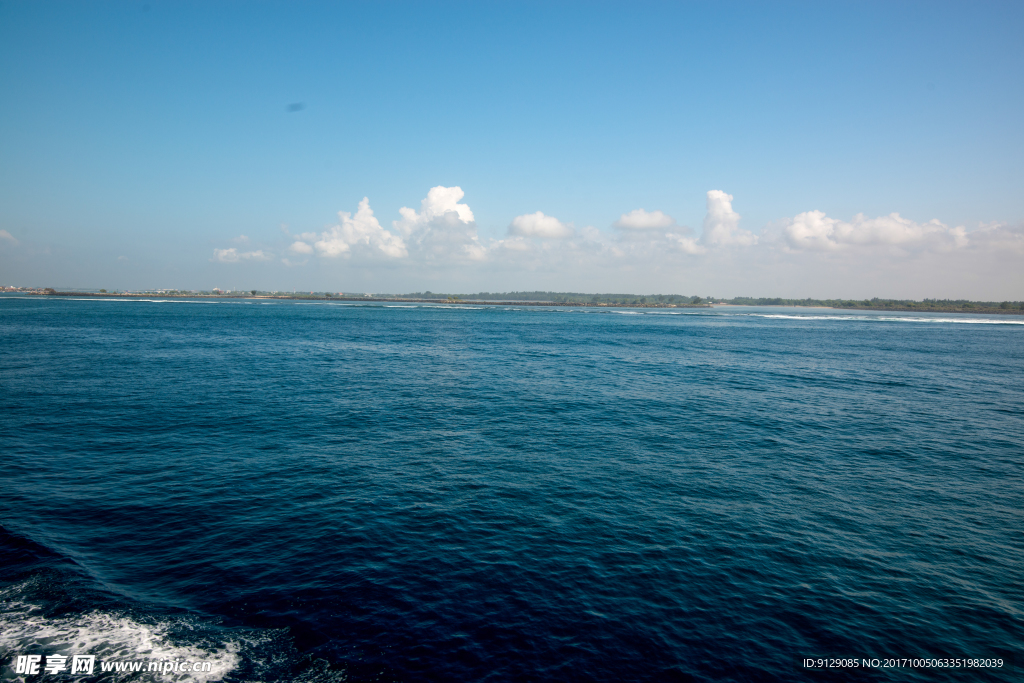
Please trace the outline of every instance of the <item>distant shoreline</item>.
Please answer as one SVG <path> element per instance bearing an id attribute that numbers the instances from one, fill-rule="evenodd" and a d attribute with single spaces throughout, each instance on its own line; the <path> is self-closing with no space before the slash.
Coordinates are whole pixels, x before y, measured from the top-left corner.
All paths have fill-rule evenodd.
<path id="1" fill-rule="evenodd" d="M 399 297 L 287 295 L 183 294 L 124 293 L 65 292 L 57 291 L 33 291 L 21 293 L 42 296 L 125 298 L 150 298 L 155 297 L 181 299 L 216 299 L 325 301 L 377 303 L 422 303 L 456 305 L 533 306 L 585 307 L 604 308 L 713 308 L 712 304 L 703 303 L 699 304 L 684 303 L 678 304 L 652 303 L 624 304 L 612 303 L 523 301 L 517 300 L 434 299 Z"/>
<path id="2" fill-rule="evenodd" d="M 954 310 L 937 306 L 916 305 L 912 306 L 886 305 L 827 306 L 795 303 L 749 304 L 717 303 L 664 303 L 660 302 L 632 303 L 564 301 L 497 300 L 483 299 L 390 297 L 283 294 L 235 294 L 129 293 L 62 291 L 51 289 L 21 290 L 19 293 L 38 296 L 85 297 L 95 298 L 132 299 L 159 297 L 171 299 L 200 299 L 277 300 L 353 302 L 374 303 L 404 303 L 462 305 L 561 307 L 586 308 L 621 308 L 692 309 L 726 307 L 746 307 L 750 308 L 775 307 L 845 311 L 873 311 L 974 314 L 1024 315 L 1024 309 L 1016 308 L 974 307 L 968 310 Z"/>

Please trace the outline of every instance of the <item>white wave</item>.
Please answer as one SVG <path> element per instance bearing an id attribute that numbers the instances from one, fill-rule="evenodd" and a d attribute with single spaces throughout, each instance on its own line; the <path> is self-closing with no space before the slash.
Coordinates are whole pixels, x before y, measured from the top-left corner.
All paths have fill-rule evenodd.
<path id="1" fill-rule="evenodd" d="M 866 314 L 794 314 L 735 312 L 725 310 L 727 306 L 720 306 L 712 313 L 705 311 L 669 311 L 651 310 L 645 311 L 602 309 L 593 312 L 604 312 L 625 315 L 706 315 L 752 317 L 809 321 L 818 320 L 960 324 L 1024 325 L 1024 319 L 961 317 L 936 317 Z M 362 307 L 373 305 L 374 302 L 301 301 L 289 300 L 256 302 L 247 300 L 237 301 L 218 299 L 167 299 L 100 297 L 52 297 L 26 296 L 5 296 L 6 299 L 18 299 L 82 301 L 213 304 L 250 305 L 256 303 L 271 305 L 283 303 L 293 303 L 299 305 L 353 306 Z M 476 310 L 498 307 L 493 306 L 449 305 L 442 304 L 402 305 L 385 305 L 388 308 L 430 308 Z M 564 312 L 592 312 L 582 309 L 567 309 L 553 305 L 528 309 L 503 307 L 505 311 L 541 310 L 556 310 Z"/>
<path id="2" fill-rule="evenodd" d="M 1024 320 L 983 319 L 979 318 L 922 318 L 900 317 L 898 318 L 877 318 L 877 320 L 907 322 L 951 323 L 960 324 L 984 324 L 1007 325 L 1024 325 Z"/>
<path id="3" fill-rule="evenodd" d="M 99 674 L 102 661 L 145 661 L 144 668 L 151 661 L 210 662 L 211 672 L 147 672 L 115 675 L 115 679 L 130 676 L 136 680 L 140 679 L 209 682 L 220 680 L 240 664 L 239 643 L 231 641 L 205 647 L 174 642 L 169 632 L 173 629 L 190 628 L 186 622 L 155 621 L 151 623 L 143 623 L 127 615 L 97 611 L 51 618 L 43 616 L 39 607 L 19 600 L 6 600 L 9 589 L 0 593 L 0 650 L 10 656 L 31 652 L 67 655 L 94 655 L 96 659 L 94 673 Z"/>
<path id="4" fill-rule="evenodd" d="M 94 301 L 113 302 L 134 303 L 138 302 L 159 303 L 202 304 L 229 304 L 252 303 L 248 301 L 244 302 L 202 299 L 154 299 L 135 297 L 126 298 L 112 297 L 79 297 L 47 297 L 47 300 L 72 301 Z M 34 299 L 40 300 L 40 297 L 9 297 L 11 298 Z"/>
<path id="5" fill-rule="evenodd" d="M 981 318 L 942 318 L 899 316 L 857 315 L 798 315 L 746 313 L 742 314 L 724 314 L 777 319 L 802 320 L 836 320 L 878 322 L 905 322 L 928 323 L 980 324 L 1024 325 L 1024 320 Z"/>
<path id="6" fill-rule="evenodd" d="M 480 306 L 456 305 L 450 305 L 431 304 L 427 305 L 423 305 L 422 308 L 434 308 L 452 310 L 482 310 L 488 307 Z"/>
<path id="7" fill-rule="evenodd" d="M 868 320 L 870 316 L 831 315 L 806 315 L 768 314 L 748 313 L 750 314 L 725 314 L 728 315 L 737 315 L 745 317 L 757 317 L 775 319 L 810 320 Z"/>
<path id="8" fill-rule="evenodd" d="M 371 305 L 373 302 L 359 303 L 336 302 L 330 301 L 291 301 L 298 305 L 333 306 L 364 306 Z"/>

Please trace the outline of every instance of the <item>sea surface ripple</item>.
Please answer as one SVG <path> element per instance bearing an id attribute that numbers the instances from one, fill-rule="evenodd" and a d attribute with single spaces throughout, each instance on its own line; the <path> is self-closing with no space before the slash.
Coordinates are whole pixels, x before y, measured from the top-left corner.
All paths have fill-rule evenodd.
<path id="1" fill-rule="evenodd" d="M 108 656 L 205 657 L 217 666 L 200 681 L 699 681 L 822 680 L 797 668 L 800 656 L 1011 657 L 1024 651 L 1024 331 L 1020 318 L 759 308 L 607 310 L 501 306 L 347 305 L 302 302 L 123 300 L 0 297 L 0 646 L 4 679 L 18 678 L 7 665 L 16 654 L 89 651 Z M 1012 671 L 859 671 L 858 680 L 1014 680 Z"/>

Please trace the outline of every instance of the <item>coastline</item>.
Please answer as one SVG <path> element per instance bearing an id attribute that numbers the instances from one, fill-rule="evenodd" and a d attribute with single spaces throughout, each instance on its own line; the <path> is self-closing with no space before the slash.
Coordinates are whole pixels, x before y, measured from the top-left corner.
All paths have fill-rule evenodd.
<path id="1" fill-rule="evenodd" d="M 844 311 L 887 311 L 891 312 L 1002 315 L 1024 315 L 1024 309 L 1017 308 L 975 307 L 968 310 L 919 305 L 912 306 L 888 305 L 829 306 L 782 304 L 685 303 L 670 303 L 560 302 L 550 301 L 393 297 L 358 296 L 307 294 L 233 294 L 166 293 L 57 291 L 51 288 L 21 290 L 16 292 L 23 295 L 123 299 L 134 299 L 158 297 L 170 299 L 200 299 L 277 300 L 353 302 L 374 303 L 405 303 L 459 305 L 516 306 L 595 308 L 649 308 L 666 309 L 689 308 L 694 309 L 729 308 L 781 308 Z"/>
<path id="2" fill-rule="evenodd" d="M 179 299 L 218 299 L 263 300 L 329 301 L 348 302 L 379 303 L 420 303 L 454 305 L 526 306 L 616 308 L 713 308 L 712 304 L 692 304 L 638 303 L 634 304 L 575 302 L 559 302 L 503 300 L 449 299 L 435 299 L 400 297 L 336 296 L 318 295 L 276 295 L 182 294 L 126 293 L 109 293 L 45 291 L 26 291 L 20 293 L 37 296 L 50 296 L 104 298 L 125 298 L 132 299 L 157 297 Z"/>

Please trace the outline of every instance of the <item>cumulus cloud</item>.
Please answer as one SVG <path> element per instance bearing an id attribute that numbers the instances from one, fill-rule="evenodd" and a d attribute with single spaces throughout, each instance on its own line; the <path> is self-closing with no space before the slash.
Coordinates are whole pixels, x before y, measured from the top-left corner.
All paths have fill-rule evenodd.
<path id="1" fill-rule="evenodd" d="M 436 186 L 429 190 L 426 198 L 422 200 L 419 212 L 407 207 L 402 207 L 399 212 L 403 219 L 393 222 L 393 227 L 402 235 L 407 237 L 440 219 L 442 223 L 457 223 L 471 224 L 476 221 L 469 205 L 458 203 L 464 196 L 464 191 L 458 186 L 452 187 Z"/>
<path id="2" fill-rule="evenodd" d="M 701 243 L 706 246 L 747 246 L 756 244 L 758 240 L 757 236 L 747 231 L 739 229 L 738 224 L 741 217 L 732 209 L 733 196 L 719 190 L 712 190 L 707 192 L 707 212 L 703 224 L 703 232 L 701 236 Z"/>
<path id="3" fill-rule="evenodd" d="M 575 233 L 572 227 L 563 223 L 556 218 L 548 216 L 539 211 L 532 214 L 521 215 L 514 218 L 508 228 L 508 233 L 513 236 L 547 239 L 564 239 L 572 237 Z"/>
<path id="4" fill-rule="evenodd" d="M 781 224 L 781 234 L 788 249 L 803 251 L 831 251 L 853 247 L 899 247 L 909 249 L 946 249 L 964 247 L 969 242 L 966 230 L 962 227 L 950 228 L 936 219 L 921 224 L 902 217 L 897 213 L 870 219 L 859 213 L 849 222 L 831 218 L 821 211 L 807 211 L 785 221 Z"/>
<path id="5" fill-rule="evenodd" d="M 546 288 L 607 288 L 611 281 L 621 288 L 693 291 L 697 284 L 723 294 L 740 287 L 769 288 L 786 281 L 797 292 L 805 281 L 817 283 L 806 295 L 850 296 L 846 291 L 887 281 L 894 287 L 945 286 L 950 277 L 961 277 L 963 282 L 1020 282 L 1019 264 L 1024 252 L 1024 226 L 988 225 L 972 230 L 948 226 L 936 220 L 919 223 L 895 214 L 871 219 L 860 214 L 847 221 L 831 218 L 821 211 L 808 211 L 767 226 L 757 235 L 742 229 L 730 195 L 718 189 L 707 192 L 707 211 L 699 237 L 664 212 L 640 208 L 621 214 L 608 230 L 577 226 L 538 211 L 513 217 L 502 239 L 480 238 L 474 216 L 461 187 L 431 187 L 416 209 L 403 207 L 388 229 L 382 228 L 365 197 L 353 215 L 341 211 L 339 224 L 320 232 L 293 233 L 281 226 L 286 236 L 276 254 L 284 266 L 302 266 L 312 259 L 349 258 L 378 264 L 383 259 L 406 265 L 389 271 L 389 278 L 409 278 L 411 288 L 420 286 L 419 278 L 467 283 L 486 274 L 487 282 L 520 282 L 525 273 Z M 230 263 L 269 258 L 263 251 L 253 251 L 240 235 L 231 248 L 214 250 L 215 261 Z M 929 296 L 936 295 L 928 288 L 905 290 Z M 0 232 L 0 244 L 14 239 Z"/>
<path id="6" fill-rule="evenodd" d="M 637 230 L 641 231 L 652 230 L 663 230 L 671 227 L 675 225 L 675 220 L 670 216 L 658 210 L 649 212 L 641 208 L 621 215 L 619 219 L 614 223 L 614 227 L 624 230 Z"/>
<path id="7" fill-rule="evenodd" d="M 227 249 L 214 249 L 214 261 L 225 263 L 235 263 L 243 261 L 262 261 L 267 260 L 271 257 L 260 250 L 245 252 L 239 252 L 237 248 L 229 248 Z"/>
<path id="8" fill-rule="evenodd" d="M 488 257 L 488 249 L 480 242 L 473 213 L 468 205 L 459 202 L 465 195 L 459 186 L 451 187 L 437 186 L 430 189 L 418 212 L 408 207 L 402 207 L 399 212 L 402 218 L 393 222 L 393 228 L 407 239 L 412 253 L 418 258 L 435 262 L 458 261 L 482 261 Z"/>
<path id="9" fill-rule="evenodd" d="M 0 229 L 0 240 L 8 242 L 13 245 L 19 244 L 18 240 L 11 235 L 7 230 Z"/>
<path id="10" fill-rule="evenodd" d="M 318 255 L 328 257 L 349 256 L 355 248 L 362 248 L 372 253 L 379 253 L 392 258 L 401 258 L 408 255 L 406 244 L 400 236 L 393 234 L 381 226 L 370 207 L 368 198 L 364 197 L 360 202 L 354 215 L 347 212 L 339 212 L 340 223 L 327 229 L 319 235 L 305 233 L 289 247 L 290 251 L 301 254 L 310 254 L 315 250 Z"/>

